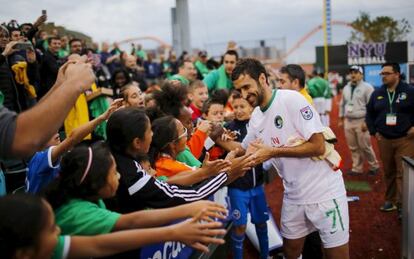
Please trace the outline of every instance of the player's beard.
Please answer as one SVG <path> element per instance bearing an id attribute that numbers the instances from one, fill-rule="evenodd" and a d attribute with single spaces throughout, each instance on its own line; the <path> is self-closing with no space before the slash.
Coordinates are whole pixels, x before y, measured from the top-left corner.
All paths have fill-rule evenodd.
<path id="1" fill-rule="evenodd" d="M 257 95 L 253 94 L 249 94 L 246 99 L 247 102 L 253 107 L 259 106 L 258 105 L 258 100 Z"/>
<path id="2" fill-rule="evenodd" d="M 247 98 L 246 99 L 252 107 L 261 106 L 264 100 L 264 93 L 263 88 L 259 82 L 257 81 L 256 80 L 258 91 L 257 89 L 257 93 L 248 94 Z"/>
<path id="3" fill-rule="evenodd" d="M 257 101 L 257 105 L 264 106 L 262 105 L 266 105 L 267 104 L 263 104 L 265 98 L 264 97 L 264 89 L 262 85 L 257 80 L 258 90 Z"/>

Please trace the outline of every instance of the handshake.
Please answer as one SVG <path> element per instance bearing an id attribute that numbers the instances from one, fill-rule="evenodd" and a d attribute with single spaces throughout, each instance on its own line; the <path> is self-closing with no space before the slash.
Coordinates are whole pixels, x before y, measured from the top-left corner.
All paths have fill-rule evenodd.
<path id="1" fill-rule="evenodd" d="M 197 129 L 198 129 L 207 134 L 211 139 L 214 142 L 220 139 L 223 141 L 228 141 L 235 140 L 240 133 L 233 131 L 227 129 L 223 127 L 221 123 L 212 122 L 207 120 L 200 120 L 197 125 Z"/>

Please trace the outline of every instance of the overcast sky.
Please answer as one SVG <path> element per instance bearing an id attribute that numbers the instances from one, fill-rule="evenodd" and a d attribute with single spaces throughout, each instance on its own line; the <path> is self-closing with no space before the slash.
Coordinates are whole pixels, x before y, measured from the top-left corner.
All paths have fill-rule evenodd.
<path id="1" fill-rule="evenodd" d="M 286 44 L 286 49 L 292 46 L 304 35 L 322 22 L 323 0 L 292 0 L 288 1 L 276 0 L 189 0 L 190 19 L 192 46 L 194 47 L 210 49 L 221 45 L 229 40 L 234 40 L 246 46 L 257 40 L 264 39 L 270 44 L 275 44 L 279 46 Z M 175 0 L 60 0 L 38 0 L 28 1 L 16 0 L 10 1 L 0 0 L 1 5 L 0 14 L 0 21 L 8 21 L 15 18 L 20 22 L 34 21 L 41 13 L 41 9 L 47 9 L 48 15 L 48 21 L 53 21 L 58 25 L 62 25 L 69 29 L 80 31 L 92 37 L 96 41 L 117 41 L 133 37 L 156 36 L 171 44 L 171 9 L 175 4 Z M 332 0 L 332 19 L 349 22 L 355 19 L 361 11 L 366 11 L 373 16 L 387 15 L 397 19 L 407 18 L 414 29 L 414 1 L 402 0 Z M 314 46 L 323 44 L 322 32 L 318 32 L 288 58 L 290 62 L 315 62 Z M 333 44 L 342 44 L 350 37 L 350 29 L 343 27 L 333 26 Z M 410 32 L 409 38 L 414 41 L 414 32 Z M 142 42 L 145 47 L 153 44 L 148 42 Z"/>

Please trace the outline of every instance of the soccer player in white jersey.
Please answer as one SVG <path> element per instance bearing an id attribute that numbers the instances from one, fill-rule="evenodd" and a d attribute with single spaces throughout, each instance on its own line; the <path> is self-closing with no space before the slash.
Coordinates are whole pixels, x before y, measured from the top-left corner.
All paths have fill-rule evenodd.
<path id="1" fill-rule="evenodd" d="M 254 59 L 248 58 L 239 60 L 232 74 L 232 78 L 235 88 L 241 91 L 243 97 L 255 108 L 250 121 L 247 135 L 240 146 L 245 150 L 253 150 L 256 156 L 255 163 L 259 164 L 266 161 L 270 162 L 278 171 L 283 180 L 284 192 L 281 220 L 281 233 L 284 239 L 284 251 L 285 257 L 295 259 L 300 257 L 306 235 L 316 230 L 319 232 L 324 248 L 326 258 L 349 258 L 348 242 L 349 238 L 349 220 L 347 198 L 341 171 L 334 171 L 325 160 L 314 160 L 310 158 L 323 155 L 325 151 L 323 129 L 319 115 L 299 92 L 288 90 L 273 90 L 268 83 L 266 71 L 262 64 Z"/>

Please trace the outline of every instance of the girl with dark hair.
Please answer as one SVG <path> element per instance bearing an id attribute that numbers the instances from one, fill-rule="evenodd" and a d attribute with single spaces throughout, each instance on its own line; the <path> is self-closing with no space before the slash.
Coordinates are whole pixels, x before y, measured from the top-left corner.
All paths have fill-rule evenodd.
<path id="1" fill-rule="evenodd" d="M 180 121 L 187 130 L 188 133 L 187 138 L 187 145 L 184 150 L 177 155 L 177 160 L 193 167 L 200 167 L 202 163 L 198 160 L 202 153 L 205 142 L 211 130 L 211 126 L 208 121 L 204 121 L 198 125 L 198 126 L 194 131 L 191 109 L 183 104 L 187 102 L 188 94 L 186 87 L 180 84 L 176 86 L 168 82 L 162 86 L 162 91 L 155 93 L 154 97 L 158 104 L 158 106 L 162 113 L 174 116 L 176 118 Z"/>
<path id="2" fill-rule="evenodd" d="M 78 235 L 90 235 L 103 234 L 121 230 L 162 225 L 177 219 L 195 216 L 200 210 L 205 209 L 209 216 L 221 218 L 220 213 L 226 213 L 225 209 L 219 205 L 208 201 L 201 201 L 168 209 L 151 210 L 135 212 L 123 215 L 107 210 L 103 200 L 113 197 L 116 193 L 119 183 L 119 174 L 116 170 L 116 164 L 110 151 L 104 142 L 98 142 L 91 147 L 81 146 L 74 149 L 63 158 L 61 164 L 61 171 L 59 177 L 51 184 L 46 192 L 46 196 L 55 211 L 56 224 L 61 228 L 63 234 Z"/>
<path id="3" fill-rule="evenodd" d="M 221 171 L 228 171 L 230 163 L 224 160 L 217 160 L 213 162 L 209 162 L 207 156 L 201 168 L 191 167 L 183 163 L 176 160 L 177 155 L 186 148 L 187 130 L 180 121 L 171 116 L 166 116 L 157 119 L 152 123 L 153 139 L 150 149 L 150 158 L 158 177 L 163 176 L 168 177 L 168 183 L 180 184 L 184 185 L 196 183 L 216 175 Z"/>
<path id="4" fill-rule="evenodd" d="M 124 69 L 118 68 L 117 70 L 116 68 L 112 74 L 111 81 L 111 86 L 114 91 L 114 97 L 120 97 L 120 92 L 121 88 L 130 83 L 131 83 L 131 79 L 129 73 Z"/>
<path id="5" fill-rule="evenodd" d="M 117 170 L 121 174 L 120 185 L 117 193 L 118 211 L 123 212 L 129 212 L 142 209 L 146 207 L 153 207 L 157 208 L 174 206 L 206 198 L 217 190 L 226 183 L 229 177 L 226 173 L 221 173 L 214 177 L 192 188 L 173 185 L 160 181 L 150 176 L 142 167 L 137 158 L 142 153 L 146 154 L 149 150 L 153 135 L 150 122 L 144 111 L 134 108 L 125 108 L 112 114 L 107 124 L 108 142 L 117 164 Z M 242 168 L 249 167 L 250 159 L 240 160 L 240 163 L 236 165 Z M 236 172 L 241 172 L 235 168 L 234 173 L 231 169 L 230 178 L 235 178 L 239 176 Z"/>
<path id="6" fill-rule="evenodd" d="M 179 241 L 203 251 L 208 251 L 207 247 L 201 244 L 213 243 L 221 244 L 225 241 L 213 236 L 225 234 L 225 230 L 217 229 L 221 226 L 219 222 L 199 223 L 202 218 L 206 216 L 204 212 L 200 213 L 192 219 L 173 225 L 165 227 L 123 231 L 108 234 L 93 236 L 60 236 L 60 228 L 56 226 L 51 206 L 44 200 L 37 196 L 25 194 L 16 194 L 0 198 L 0 254 L 3 259 L 23 259 L 66 258 L 100 257 L 135 249 L 152 243 L 170 241 Z"/>

